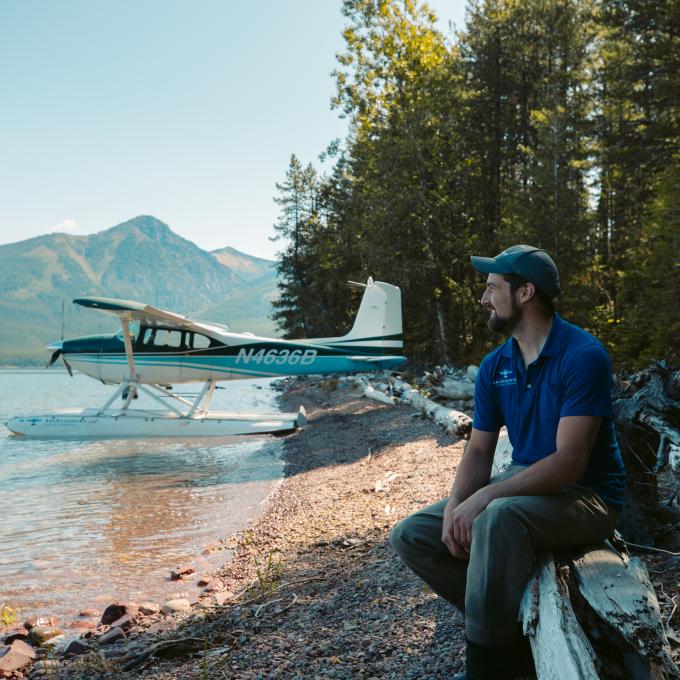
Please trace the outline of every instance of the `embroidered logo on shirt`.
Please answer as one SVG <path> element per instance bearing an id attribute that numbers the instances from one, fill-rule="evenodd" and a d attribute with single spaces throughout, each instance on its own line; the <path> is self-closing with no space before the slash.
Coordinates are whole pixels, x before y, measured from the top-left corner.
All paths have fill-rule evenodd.
<path id="1" fill-rule="evenodd" d="M 506 385 L 513 385 L 517 382 L 512 370 L 504 369 L 498 372 L 495 379 L 493 380 L 493 384 L 501 386 Z"/>

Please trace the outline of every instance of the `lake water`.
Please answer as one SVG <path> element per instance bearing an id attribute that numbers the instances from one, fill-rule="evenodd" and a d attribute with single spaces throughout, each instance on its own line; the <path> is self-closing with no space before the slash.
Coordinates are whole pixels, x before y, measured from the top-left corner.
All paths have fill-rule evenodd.
<path id="1" fill-rule="evenodd" d="M 65 625 L 83 608 L 100 608 L 114 599 L 158 601 L 179 593 L 198 589 L 189 583 L 180 585 L 167 579 L 171 567 L 192 563 L 199 574 L 215 570 L 230 554 L 223 550 L 203 555 L 206 547 L 236 532 L 259 512 L 265 499 L 282 477 L 281 441 L 270 437 L 64 441 L 56 440 L 34 440 L 13 436 L 3 424 L 11 416 L 47 413 L 62 408 L 100 406 L 114 390 L 82 375 L 53 370 L 0 370 L 0 603 L 19 608 L 24 616 L 57 615 Z M 217 410 L 279 411 L 269 380 L 225 382 L 215 393 L 210 407 Z M 185 392 L 198 392 L 200 385 L 188 385 Z"/>

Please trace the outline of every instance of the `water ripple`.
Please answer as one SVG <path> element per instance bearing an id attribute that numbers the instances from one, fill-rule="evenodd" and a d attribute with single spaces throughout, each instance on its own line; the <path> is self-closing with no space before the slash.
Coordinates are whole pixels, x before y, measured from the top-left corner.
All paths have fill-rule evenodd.
<path id="1" fill-rule="evenodd" d="M 0 519 L 3 533 L 0 542 L 0 604 L 5 602 L 31 613 L 51 613 L 68 618 L 81 608 L 101 604 L 102 598 L 165 597 L 179 588 L 163 579 L 169 569 L 179 563 L 194 562 L 205 572 L 224 562 L 224 552 L 208 557 L 200 555 L 205 546 L 236 531 L 260 508 L 261 502 L 281 474 L 280 440 L 269 438 L 231 438 L 70 441 L 22 439 L 10 436 L 6 429 L 0 427 Z M 63 372 L 0 371 L 0 423 L 12 416 L 53 411 L 65 407 L 91 406 L 105 401 L 111 390 L 79 374 L 71 379 Z M 277 410 L 274 391 L 267 389 L 267 380 L 230 382 L 214 396 L 213 408 L 227 410 Z"/>

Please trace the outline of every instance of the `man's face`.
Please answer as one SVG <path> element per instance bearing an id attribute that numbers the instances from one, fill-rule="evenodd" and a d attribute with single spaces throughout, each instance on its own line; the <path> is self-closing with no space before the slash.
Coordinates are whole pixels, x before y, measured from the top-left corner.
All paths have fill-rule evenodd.
<path id="1" fill-rule="evenodd" d="M 509 336 L 517 325 L 521 317 L 521 309 L 515 300 L 515 295 L 511 293 L 510 284 L 500 274 L 489 274 L 487 279 L 486 288 L 480 302 L 490 313 L 488 327 L 493 331 L 502 333 Z"/>

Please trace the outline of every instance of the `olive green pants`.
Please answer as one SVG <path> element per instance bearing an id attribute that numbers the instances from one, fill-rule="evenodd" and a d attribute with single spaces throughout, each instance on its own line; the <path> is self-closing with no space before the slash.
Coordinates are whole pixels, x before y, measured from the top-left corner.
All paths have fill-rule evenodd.
<path id="1" fill-rule="evenodd" d="M 390 543 L 403 561 L 439 595 L 459 608 L 464 615 L 467 638 L 481 645 L 504 645 L 513 643 L 519 637 L 518 612 L 523 592 L 534 567 L 536 555 L 541 552 L 600 542 L 610 536 L 618 521 L 618 513 L 607 505 L 591 489 L 573 484 L 555 494 L 510 497 L 493 500 L 474 522 L 469 560 L 454 558 L 441 540 L 443 516 L 448 497 L 403 520 L 392 529 Z M 489 481 L 494 484 L 522 470 L 524 466 L 514 465 Z"/>

